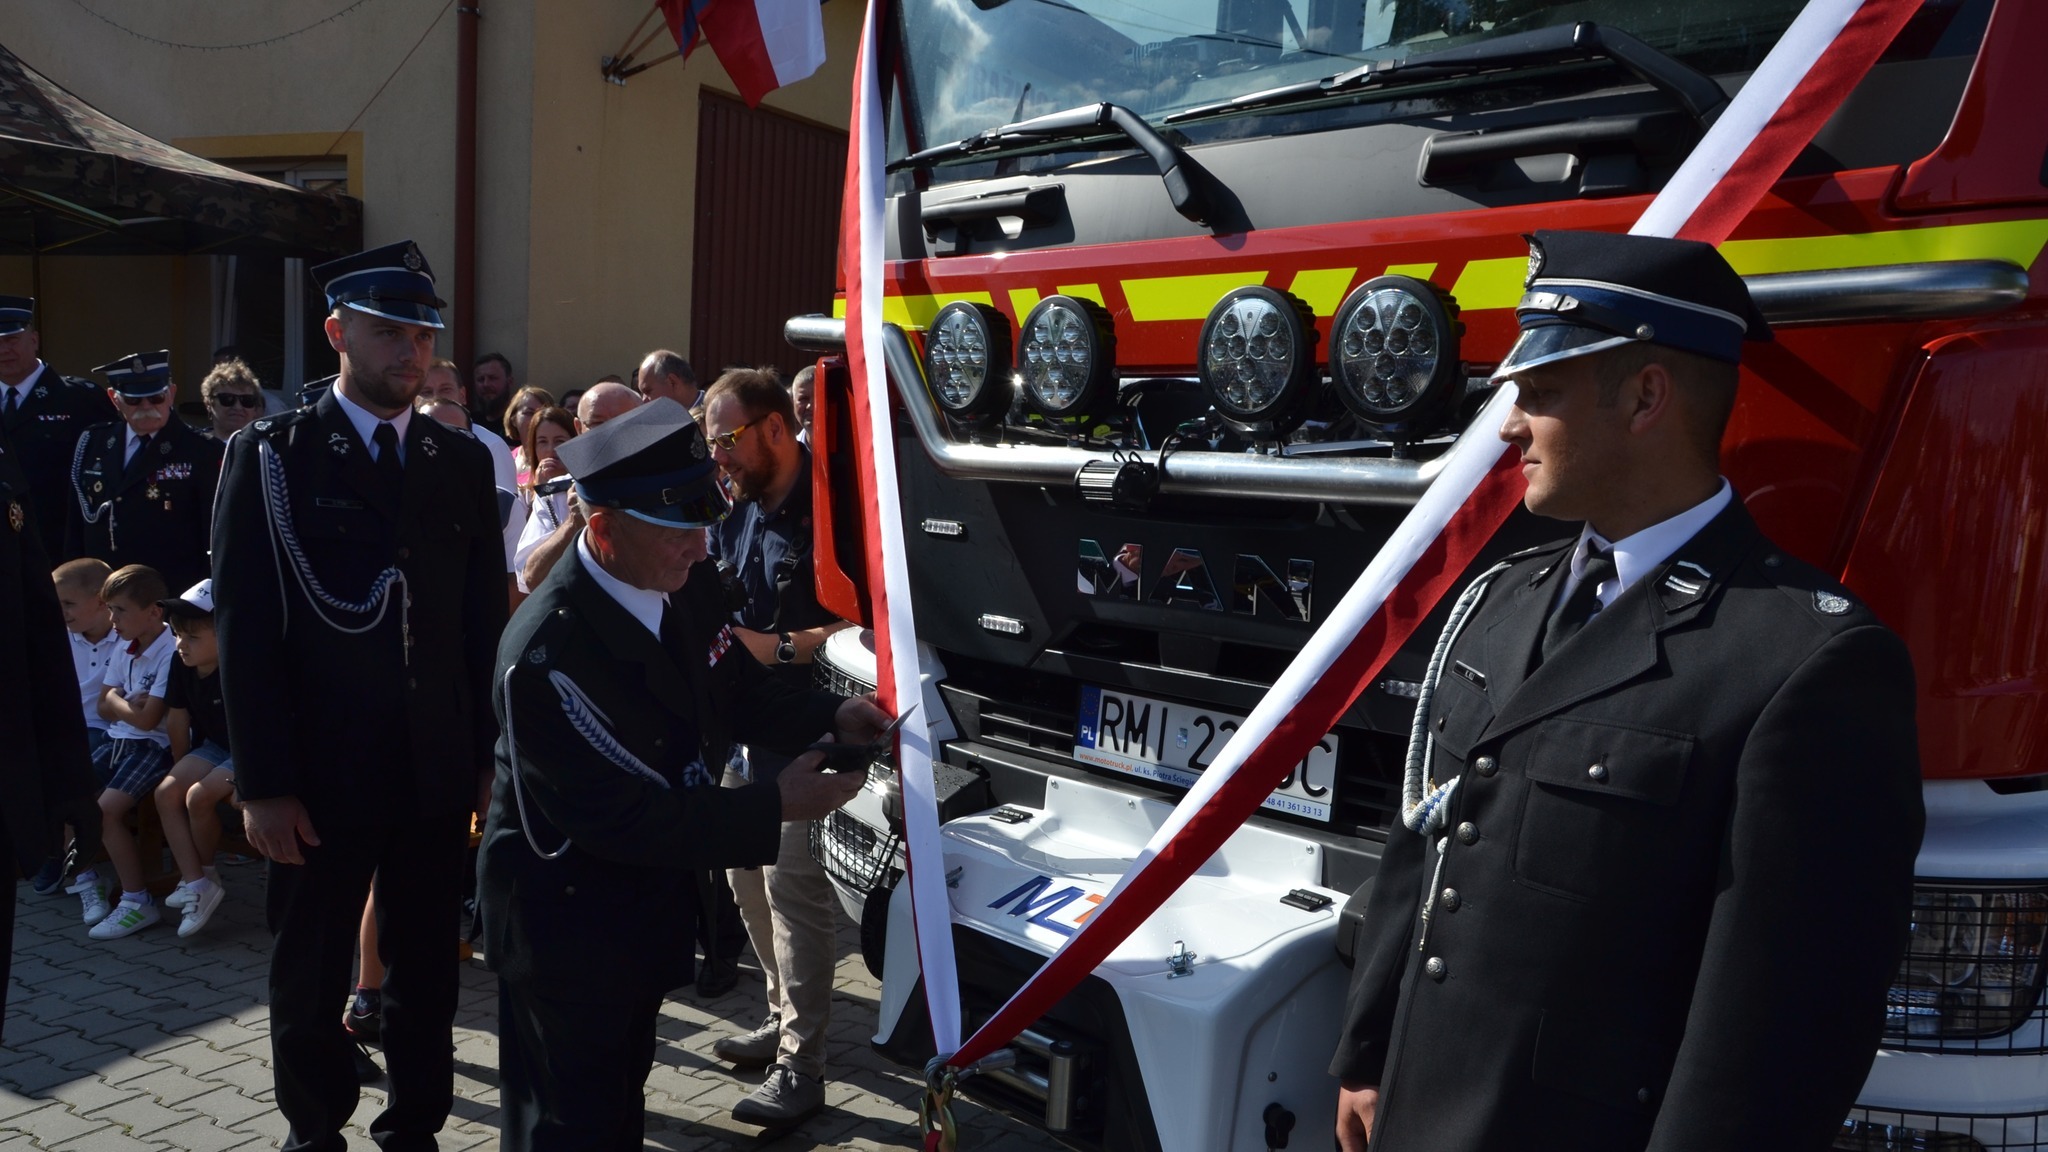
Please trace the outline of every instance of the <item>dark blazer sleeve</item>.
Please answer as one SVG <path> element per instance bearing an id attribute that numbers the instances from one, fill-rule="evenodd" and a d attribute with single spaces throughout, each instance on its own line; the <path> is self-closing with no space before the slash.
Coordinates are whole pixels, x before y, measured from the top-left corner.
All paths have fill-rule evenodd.
<path id="1" fill-rule="evenodd" d="M 63 520 L 61 536 L 63 541 L 63 557 L 76 558 L 84 555 L 86 525 L 79 505 L 80 499 L 72 466 L 82 442 L 93 435 L 95 428 L 90 427 L 71 445 L 70 454 L 64 460 L 61 503 Z"/>
<path id="2" fill-rule="evenodd" d="M 1378 1085 L 1388 1057 L 1390 1036 L 1406 964 L 1414 948 L 1427 846 L 1426 839 L 1395 822 L 1378 868 L 1354 950 L 1354 966 L 1337 1049 L 1329 1072 L 1348 1085 Z"/>
<path id="3" fill-rule="evenodd" d="M 26 518 L 20 529 L 0 529 L 16 585 L 0 615 L 10 667 L 0 679 L 18 692 L 4 714 L 28 730 L 10 733 L 0 757 L 0 803 L 17 866 L 25 876 L 60 849 L 60 826 L 69 820 L 78 830 L 81 852 L 91 853 L 98 845 L 98 821 L 89 818 L 98 791 L 87 754 L 85 727 L 69 646 L 43 546 L 27 502 L 25 485 L 15 491 L 0 477 L 0 504 L 17 503 Z"/>
<path id="4" fill-rule="evenodd" d="M 259 433 L 250 428 L 231 438 L 214 508 L 212 566 L 221 684 L 235 760 L 237 793 L 246 801 L 291 796 L 299 793 L 298 767 L 290 753 L 291 686 L 274 671 L 284 665 L 285 620 L 280 575 L 272 550 L 263 500 Z"/>
<path id="5" fill-rule="evenodd" d="M 846 698 L 799 686 L 789 677 L 781 675 L 761 664 L 742 643 L 734 642 L 715 670 L 720 696 L 731 703 L 734 738 L 740 742 L 784 753 L 795 754 L 833 729 L 835 711 Z"/>
<path id="6" fill-rule="evenodd" d="M 1864 1083 L 1881 1036 L 1886 988 L 1894 978 L 1907 941 L 1914 864 L 1924 824 L 1914 716 L 1915 699 L 1910 658 L 1898 637 L 1876 625 L 1839 632 L 1816 650 L 1781 688 L 1753 728 L 1737 770 L 1734 807 L 1725 836 L 1722 868 L 1682 1046 L 1648 1149 L 1825 1148 Z"/>
<path id="7" fill-rule="evenodd" d="M 506 583 L 502 532 L 493 530 L 499 524 L 496 494 L 487 447 L 467 440 L 472 477 L 473 522 L 486 530 L 472 535 L 465 567 L 464 626 L 464 669 L 472 702 L 474 767 L 480 774 L 493 771 L 498 725 L 490 702 L 497 648 L 509 614 L 509 596 Z"/>
<path id="8" fill-rule="evenodd" d="M 583 852 L 620 865 L 677 869 L 748 867 L 774 863 L 779 850 L 781 819 L 780 795 L 771 784 L 732 789 L 716 787 L 663 787 L 606 759 L 574 728 L 544 668 L 523 662 L 511 666 L 509 699 L 498 702 L 509 718 L 507 742 L 516 752 L 513 769 L 527 809 L 521 820 L 541 818 Z M 547 834 L 536 827 L 533 835 L 544 840 Z"/>
<path id="9" fill-rule="evenodd" d="M 219 485 L 224 459 L 224 448 L 220 442 L 210 439 L 203 439 L 195 469 L 195 489 L 202 494 L 205 501 L 205 515 L 199 519 L 197 546 L 199 553 L 204 554 L 210 550 L 211 544 L 213 512 L 217 503 Z M 179 595 L 183 590 L 173 588 L 172 595 Z"/>

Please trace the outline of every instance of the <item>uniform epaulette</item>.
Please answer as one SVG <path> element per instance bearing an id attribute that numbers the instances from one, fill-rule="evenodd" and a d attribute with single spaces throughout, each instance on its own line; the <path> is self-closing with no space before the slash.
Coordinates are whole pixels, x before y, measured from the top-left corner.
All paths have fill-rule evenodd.
<path id="1" fill-rule="evenodd" d="M 289 410 L 273 415 L 260 417 L 247 426 L 248 430 L 272 441 L 277 441 L 297 425 L 312 420 L 316 414 L 314 409 L 308 407 Z"/>
<path id="2" fill-rule="evenodd" d="M 1511 553 L 1501 558 L 1502 562 L 1513 563 L 1563 549 L 1575 544 L 1579 537 L 1575 535 L 1537 545 Z"/>
<path id="3" fill-rule="evenodd" d="M 544 618 L 534 625 L 526 639 L 524 649 L 519 658 L 520 664 L 541 674 L 553 669 L 560 642 L 565 638 L 563 634 L 570 629 L 573 614 L 566 606 L 549 611 Z"/>
<path id="4" fill-rule="evenodd" d="M 1776 587 L 1798 605 L 1804 614 L 1826 624 L 1862 622 L 1870 617 L 1869 609 L 1848 590 L 1819 570 L 1772 547 L 1760 561 Z"/>

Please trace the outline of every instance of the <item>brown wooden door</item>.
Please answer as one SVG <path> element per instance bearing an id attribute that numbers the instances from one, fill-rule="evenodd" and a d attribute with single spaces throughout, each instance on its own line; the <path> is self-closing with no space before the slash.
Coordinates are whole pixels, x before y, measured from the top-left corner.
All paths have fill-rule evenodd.
<path id="1" fill-rule="evenodd" d="M 726 366 L 772 366 L 782 370 L 786 378 L 812 358 L 782 340 L 783 324 L 792 315 L 830 311 L 835 287 L 839 213 L 848 135 L 705 91 L 701 93 L 692 305 L 690 359 L 706 387 Z"/>

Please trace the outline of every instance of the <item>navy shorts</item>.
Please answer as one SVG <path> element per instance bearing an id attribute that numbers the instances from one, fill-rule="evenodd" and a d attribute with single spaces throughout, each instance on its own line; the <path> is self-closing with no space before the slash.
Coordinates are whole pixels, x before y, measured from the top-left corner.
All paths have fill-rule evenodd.
<path id="1" fill-rule="evenodd" d="M 225 770 L 232 779 L 233 765 L 229 750 L 216 741 L 208 739 L 189 751 L 188 756 L 200 759 L 216 768 Z"/>
<path id="2" fill-rule="evenodd" d="M 93 761 L 96 774 L 103 788 L 116 790 L 137 798 L 148 796 L 170 771 L 171 763 L 168 748 L 149 740 L 117 739 L 109 740 L 93 753 Z"/>

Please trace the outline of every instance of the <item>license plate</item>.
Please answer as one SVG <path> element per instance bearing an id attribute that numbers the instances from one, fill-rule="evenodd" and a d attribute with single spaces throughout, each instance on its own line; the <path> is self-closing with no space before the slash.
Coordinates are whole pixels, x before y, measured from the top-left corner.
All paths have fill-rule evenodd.
<path id="1" fill-rule="evenodd" d="M 1243 721 L 1241 716 L 1096 687 L 1083 685 L 1073 756 L 1083 763 L 1184 788 L 1191 787 Z M 1329 822 L 1339 737 L 1331 733 L 1323 738 L 1262 803 L 1263 807 L 1324 822 Z"/>

